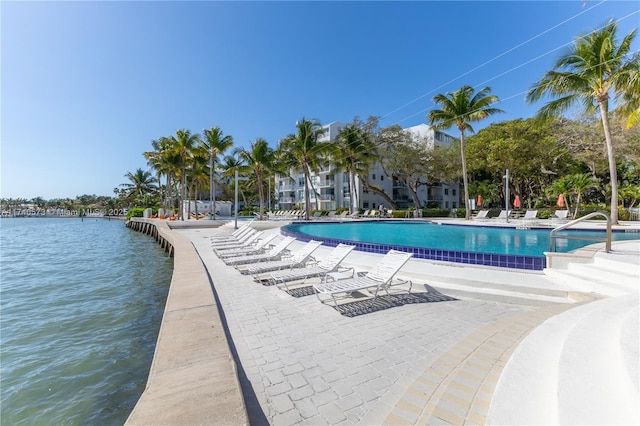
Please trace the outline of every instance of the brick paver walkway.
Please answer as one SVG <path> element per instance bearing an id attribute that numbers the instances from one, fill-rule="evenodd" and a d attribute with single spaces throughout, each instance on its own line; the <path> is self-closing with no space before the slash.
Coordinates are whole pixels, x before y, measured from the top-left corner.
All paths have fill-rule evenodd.
<path id="1" fill-rule="evenodd" d="M 315 296 L 293 297 L 277 288 L 258 284 L 220 261 L 211 251 L 209 236 L 223 232 L 217 229 L 179 230 L 190 237 L 211 275 L 239 362 L 239 370 L 251 423 L 279 425 L 306 424 L 483 424 L 501 370 L 519 341 L 532 329 L 547 318 L 572 306 L 551 304 L 538 308 L 487 301 L 459 300 L 408 304 L 352 317 L 342 315 L 332 307 L 320 303 Z M 423 292 L 426 281 L 413 286 Z"/>

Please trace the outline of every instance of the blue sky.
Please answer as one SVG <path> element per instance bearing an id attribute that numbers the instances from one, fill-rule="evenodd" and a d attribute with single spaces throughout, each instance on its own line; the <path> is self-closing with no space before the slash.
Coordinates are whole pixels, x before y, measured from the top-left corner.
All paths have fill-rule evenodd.
<path id="1" fill-rule="evenodd" d="M 478 124 L 475 131 L 494 122 L 531 117 L 542 104 L 526 105 L 525 93 L 549 69 L 564 47 L 580 34 L 594 30 L 609 19 L 618 19 L 620 37 L 640 26 L 638 1 L 555 1 L 273 2 L 119 2 L 36 2 L 4 0 L 1 4 L 1 197 L 73 198 L 83 194 L 113 195 L 113 188 L 126 182 L 125 173 L 148 167 L 142 153 L 151 149 L 151 140 L 185 128 L 197 133 L 217 125 L 241 147 L 262 136 L 275 148 L 280 139 L 295 131 L 295 121 L 303 117 L 317 119 L 324 124 L 334 121 L 350 122 L 355 117 L 382 116 L 381 126 L 398 124 L 404 127 L 425 123 L 435 94 L 456 90 L 466 84 L 479 88 L 489 85 L 502 100 L 498 106 L 506 112 Z M 640 44 L 637 37 L 633 49 Z"/>

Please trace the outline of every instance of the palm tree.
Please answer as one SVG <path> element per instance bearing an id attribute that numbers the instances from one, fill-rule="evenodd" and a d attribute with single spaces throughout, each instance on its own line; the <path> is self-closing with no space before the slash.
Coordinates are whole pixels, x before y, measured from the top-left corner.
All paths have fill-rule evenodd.
<path id="1" fill-rule="evenodd" d="M 120 185 L 125 189 L 127 197 L 133 197 L 138 202 L 142 202 L 146 195 L 150 195 L 156 190 L 155 179 L 150 171 L 145 171 L 140 168 L 138 168 L 134 173 L 129 172 L 124 175 L 131 181 Z"/>
<path id="2" fill-rule="evenodd" d="M 430 125 L 437 129 L 447 129 L 455 125 L 460 132 L 460 143 L 462 170 L 464 190 L 464 200 L 466 211 L 465 220 L 470 220 L 471 216 L 466 159 L 465 154 L 465 131 L 475 132 L 469 123 L 479 121 L 492 115 L 503 111 L 490 105 L 499 101 L 498 96 L 490 95 L 491 87 L 486 87 L 474 94 L 474 90 L 471 86 L 465 85 L 457 91 L 436 95 L 432 101 L 442 109 L 430 111 L 427 117 Z"/>
<path id="3" fill-rule="evenodd" d="M 264 189 L 265 179 L 269 178 L 276 158 L 274 150 L 268 146 L 267 140 L 258 137 L 251 145 L 249 150 L 241 149 L 237 150 L 238 157 L 244 162 L 245 166 L 243 167 L 244 171 L 249 172 L 250 176 L 255 177 L 255 182 L 259 197 L 260 208 L 259 213 L 259 218 L 262 219 L 264 214 Z"/>
<path id="4" fill-rule="evenodd" d="M 574 218 L 577 218 L 578 211 L 581 201 L 583 195 L 590 189 L 597 188 L 599 184 L 598 180 L 594 178 L 594 177 L 587 173 L 578 173 L 571 175 L 567 176 L 569 186 L 572 191 L 575 195 L 576 205 L 575 207 Z"/>
<path id="5" fill-rule="evenodd" d="M 539 110 L 538 115 L 543 118 L 561 114 L 577 103 L 583 104 L 588 112 L 600 112 L 606 141 L 611 187 L 611 218 L 613 225 L 618 223 L 618 187 L 615 155 L 609 121 L 609 102 L 611 95 L 622 95 L 633 105 L 638 96 L 630 93 L 638 88 L 638 80 L 640 72 L 640 62 L 637 54 L 629 57 L 632 42 L 635 36 L 636 30 L 629 33 L 619 45 L 616 40 L 617 24 L 611 21 L 600 29 L 576 39 L 574 43 L 556 62 L 553 70 L 547 72 L 542 78 L 528 93 L 527 99 L 531 104 L 545 95 L 557 97 Z"/>
<path id="6" fill-rule="evenodd" d="M 193 190 L 193 194 L 195 202 L 195 216 L 198 217 L 198 205 L 197 201 L 199 198 L 199 189 L 205 187 L 208 182 L 208 168 L 207 163 L 208 157 L 200 154 L 207 154 L 204 151 L 198 152 L 192 158 L 189 176 L 188 176 L 190 185 Z M 190 212 L 190 201 L 188 211 Z"/>
<path id="7" fill-rule="evenodd" d="M 571 200 L 568 196 L 568 192 L 572 191 L 570 179 L 566 175 L 554 181 L 548 186 L 547 186 L 545 191 L 548 196 L 555 197 L 563 196 L 564 201 L 567 210 L 571 211 Z"/>
<path id="8" fill-rule="evenodd" d="M 218 161 L 218 156 L 224 154 L 224 152 L 233 146 L 233 137 L 229 135 L 223 137 L 223 133 L 220 127 L 211 127 L 213 128 L 203 130 L 204 138 L 202 142 L 203 146 L 207 151 L 209 155 L 210 167 L 210 183 L 212 207 L 212 213 L 214 220 L 216 211 L 215 196 L 216 191 L 215 186 L 215 173 Z"/>
<path id="9" fill-rule="evenodd" d="M 341 129 L 336 138 L 337 154 L 333 160 L 337 168 L 343 170 L 350 175 L 348 183 L 350 198 L 350 213 L 353 214 L 359 207 L 355 189 L 356 185 L 355 180 L 357 176 L 363 176 L 367 175 L 371 164 L 377 160 L 376 150 L 369 133 L 355 123 L 353 123 Z"/>
<path id="10" fill-rule="evenodd" d="M 308 220 L 311 207 L 309 186 L 311 185 L 311 171 L 318 171 L 320 164 L 326 160 L 326 155 L 332 148 L 331 144 L 319 143 L 318 139 L 324 134 L 324 130 L 317 120 L 308 120 L 303 117 L 301 121 L 296 122 L 297 133 L 288 136 L 280 142 L 279 150 L 281 151 L 280 158 L 284 158 L 289 166 L 301 169 L 304 174 L 305 196 L 305 219 Z"/>
<path id="11" fill-rule="evenodd" d="M 149 165 L 156 170 L 158 184 L 160 184 L 162 175 L 166 176 L 166 183 L 164 187 L 164 194 L 160 194 L 162 204 L 165 208 L 168 204 L 173 205 L 171 201 L 173 193 L 173 182 L 179 172 L 181 160 L 180 155 L 175 153 L 174 146 L 175 139 L 171 137 L 161 137 L 151 142 L 154 150 L 145 152 L 144 155 Z"/>
<path id="12" fill-rule="evenodd" d="M 180 156 L 180 162 L 181 168 L 180 172 L 181 180 L 181 198 L 179 204 L 179 212 L 181 220 L 184 220 L 183 203 L 186 198 L 187 184 L 187 164 L 194 152 L 201 144 L 201 137 L 197 134 L 192 134 L 188 129 L 181 129 L 176 131 L 176 135 L 172 137 L 174 140 L 172 150 L 172 152 Z"/>

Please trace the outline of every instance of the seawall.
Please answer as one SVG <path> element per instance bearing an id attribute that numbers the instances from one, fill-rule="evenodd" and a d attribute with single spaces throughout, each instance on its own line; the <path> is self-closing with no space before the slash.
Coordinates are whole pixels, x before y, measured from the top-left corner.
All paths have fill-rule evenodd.
<path id="1" fill-rule="evenodd" d="M 127 227 L 154 237 L 168 253 L 174 257 L 174 270 L 146 388 L 127 420 L 125 425 L 200 425 L 209 424 L 232 425 L 247 425 L 249 422 L 235 364 L 220 316 L 219 310 L 208 274 L 191 242 L 169 228 L 166 221 L 138 218 L 127 221 Z"/>

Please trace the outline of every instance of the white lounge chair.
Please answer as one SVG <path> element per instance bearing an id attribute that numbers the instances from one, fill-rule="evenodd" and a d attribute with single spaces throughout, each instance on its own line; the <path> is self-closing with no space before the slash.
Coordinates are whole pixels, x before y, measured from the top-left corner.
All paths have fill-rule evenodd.
<path id="1" fill-rule="evenodd" d="M 537 221 L 537 217 L 538 211 L 536 210 L 527 210 L 524 215 L 522 219 L 525 223 L 525 224 L 529 223 L 532 224 L 536 222 Z"/>
<path id="2" fill-rule="evenodd" d="M 340 270 L 340 266 L 342 262 L 355 247 L 354 245 L 338 244 L 329 254 L 327 258 L 314 265 L 300 268 L 295 268 L 273 272 L 270 274 L 269 278 L 265 280 L 274 285 L 278 285 L 279 289 L 289 290 L 289 283 L 295 282 L 302 285 L 307 279 L 319 277 L 324 280 L 328 273 Z M 345 269 L 341 270 L 348 270 L 353 268 Z"/>
<path id="3" fill-rule="evenodd" d="M 299 250 L 295 251 L 291 257 L 284 259 L 243 265 L 238 268 L 242 274 L 250 274 L 255 278 L 260 274 L 268 272 L 304 266 L 305 262 L 310 258 L 312 254 L 322 243 L 321 241 L 310 240 Z"/>
<path id="4" fill-rule="evenodd" d="M 473 220 L 481 220 L 481 221 L 489 219 L 488 218 L 488 216 L 489 210 L 480 210 L 473 218 Z"/>
<path id="5" fill-rule="evenodd" d="M 229 234 L 215 235 L 210 237 L 210 241 L 212 244 L 232 241 L 236 241 L 248 232 L 250 232 L 253 228 L 249 225 L 244 225 L 233 232 Z"/>
<path id="6" fill-rule="evenodd" d="M 277 234 L 270 234 L 261 236 L 255 243 L 248 247 L 237 248 L 233 249 L 221 250 L 216 251 L 217 256 L 223 259 L 238 256 L 257 254 L 264 252 L 268 247 L 272 240 L 276 238 Z"/>
<path id="7" fill-rule="evenodd" d="M 215 252 L 226 250 L 240 248 L 245 248 L 250 247 L 260 238 L 264 235 L 264 231 L 254 231 L 247 234 L 238 241 L 236 242 L 231 242 L 216 244 L 211 247 Z"/>
<path id="8" fill-rule="evenodd" d="M 333 300 L 336 307 L 337 301 L 336 295 L 342 294 L 349 295 L 356 291 L 375 288 L 373 292 L 372 306 L 380 290 L 385 290 L 388 295 L 388 290 L 392 283 L 393 278 L 412 256 L 412 253 L 408 253 L 394 250 L 390 250 L 376 266 L 369 272 L 364 275 L 359 275 L 355 277 L 331 282 L 324 282 L 313 286 L 315 293 L 319 300 L 323 303 L 327 300 Z M 413 284 L 408 280 L 402 280 L 401 284 L 409 284 L 409 293 Z M 331 297 L 323 300 L 320 296 L 320 294 Z"/>
<path id="9" fill-rule="evenodd" d="M 568 220 L 568 215 L 569 211 L 567 210 L 556 210 L 554 214 L 551 218 L 551 222 L 553 223 L 560 222 L 567 222 Z"/>
<path id="10" fill-rule="evenodd" d="M 251 238 L 254 234 L 258 232 L 257 230 L 251 228 L 236 238 L 232 238 L 225 240 L 211 241 L 211 247 L 214 248 L 232 245 L 237 244 L 243 244 Z"/>
<path id="11" fill-rule="evenodd" d="M 501 210 L 500 215 L 494 218 L 496 220 L 504 220 L 506 221 L 510 216 L 512 212 L 511 210 L 507 211 L 508 210 Z"/>
<path id="12" fill-rule="evenodd" d="M 238 265 L 265 261 L 278 260 L 286 249 L 296 238 L 288 236 L 290 237 L 286 237 L 268 251 L 264 253 L 244 256 L 238 256 L 230 258 L 222 259 L 227 265 Z"/>

